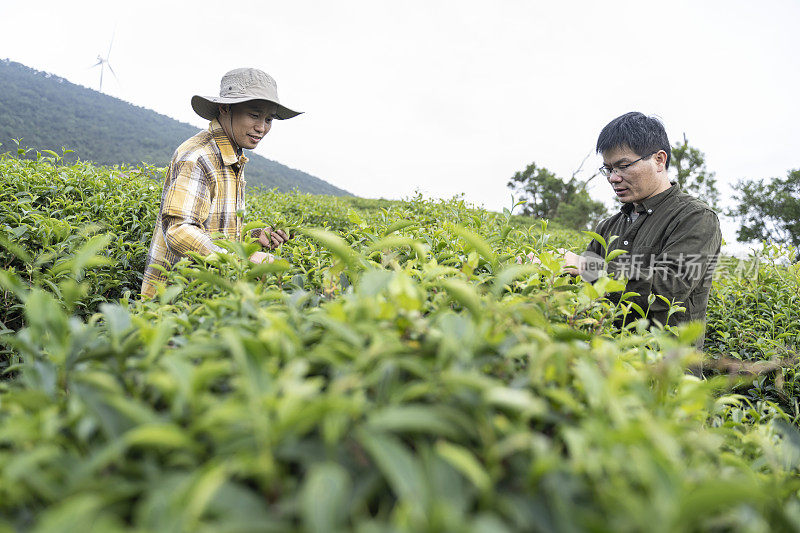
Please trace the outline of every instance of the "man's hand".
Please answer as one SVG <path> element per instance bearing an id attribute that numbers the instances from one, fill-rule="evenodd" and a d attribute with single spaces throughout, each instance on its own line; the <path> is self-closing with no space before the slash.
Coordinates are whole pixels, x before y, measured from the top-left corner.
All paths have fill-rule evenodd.
<path id="1" fill-rule="evenodd" d="M 581 256 L 563 248 L 559 248 L 557 251 L 562 257 L 565 263 L 564 272 L 574 276 L 579 275 L 585 263 L 585 259 Z M 526 262 L 536 264 L 542 264 L 535 252 L 530 252 L 525 256 L 518 256 L 515 261 L 519 264 Z"/>
<path id="2" fill-rule="evenodd" d="M 271 264 L 274 260 L 274 256 L 271 254 L 259 251 L 252 254 L 249 259 L 252 263 L 259 264 L 266 262 Z"/>
<path id="3" fill-rule="evenodd" d="M 584 258 L 581 256 L 563 248 L 558 248 L 558 253 L 562 254 L 565 264 L 564 271 L 569 274 L 575 276 L 579 275 L 584 265 Z"/>
<path id="4" fill-rule="evenodd" d="M 290 239 L 290 236 L 285 231 L 280 229 L 273 231 L 271 227 L 266 227 L 259 230 L 257 236 L 261 245 L 270 250 L 277 248 Z"/>
<path id="5" fill-rule="evenodd" d="M 527 254 L 528 255 L 522 256 L 517 256 L 516 261 L 517 264 L 521 264 L 526 261 L 523 258 L 527 259 L 527 263 L 528 262 L 536 264 L 540 264 L 541 262 L 534 252 L 532 251 Z"/>

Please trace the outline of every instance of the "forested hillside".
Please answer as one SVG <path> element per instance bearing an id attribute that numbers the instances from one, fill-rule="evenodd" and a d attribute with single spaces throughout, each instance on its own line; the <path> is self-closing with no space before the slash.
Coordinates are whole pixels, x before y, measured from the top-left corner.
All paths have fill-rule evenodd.
<path id="1" fill-rule="evenodd" d="M 8 60 L 0 61 L 0 151 L 7 151 L 16 147 L 12 139 L 22 139 L 22 144 L 33 149 L 49 149 L 57 151 L 64 147 L 74 150 L 73 157 L 105 165 L 125 163 L 134 164 L 145 162 L 161 166 L 166 164 L 177 146 L 184 140 L 197 132 L 197 128 L 152 111 L 71 83 L 64 79 Z M 255 154 L 249 154 L 250 160 L 247 169 L 248 186 L 276 187 L 282 191 L 298 190 L 315 194 L 349 195 L 348 192 L 318 178 Z"/>

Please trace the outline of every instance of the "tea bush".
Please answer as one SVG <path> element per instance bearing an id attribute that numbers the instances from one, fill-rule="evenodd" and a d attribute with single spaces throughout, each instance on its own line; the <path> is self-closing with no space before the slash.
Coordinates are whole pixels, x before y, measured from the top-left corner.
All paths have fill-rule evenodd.
<path id="1" fill-rule="evenodd" d="M 248 198 L 247 221 L 288 227 L 298 234 L 280 249 L 277 262 L 257 266 L 246 262 L 256 243 L 222 243 L 231 253 L 183 260 L 170 274 L 171 285 L 144 303 L 133 296 L 140 278 L 132 263 L 143 261 L 158 200 L 147 169 L 105 169 L 0 159 L 17 177 L 16 190 L 79 182 L 81 190 L 106 190 L 107 218 L 93 207 L 94 192 L 75 201 L 62 257 L 44 260 L 54 242 L 13 237 L 14 223 L 6 222 L 0 287 L 17 314 L 0 340 L 6 348 L 9 379 L 0 382 L 0 530 L 197 531 L 759 531 L 800 529 L 800 432 L 773 398 L 731 394 L 727 376 L 699 380 L 685 372 L 700 356 L 690 347 L 698 326 L 651 332 L 639 324 L 622 333 L 612 330 L 613 317 L 627 311 L 624 301 L 614 307 L 603 295 L 622 286 L 605 276 L 590 284 L 562 275 L 553 251 L 560 246 L 584 249 L 587 237 L 467 206 L 462 200 L 385 202 L 260 192 Z M 721 314 L 717 298 L 733 297 L 733 285 L 720 277 L 709 326 L 712 354 L 736 348 L 743 358 L 762 356 L 735 342 L 730 316 Z M 30 232 L 54 202 L 38 202 L 26 226 Z M 543 264 L 516 265 L 515 257 L 534 250 Z M 127 252 L 130 270 L 111 270 Z M 139 232 L 122 213 L 139 213 Z M 2 199 L 12 217 L 17 196 Z M 100 226 L 83 234 L 79 226 L 89 221 Z M 789 303 L 782 288 L 772 301 Z M 792 331 L 788 321 L 774 333 Z M 116 180 L 125 172 L 127 190 Z M 773 274 L 788 276 L 776 263 Z"/>
<path id="2" fill-rule="evenodd" d="M 745 394 L 754 399 L 766 398 L 779 403 L 796 418 L 800 418 L 797 399 L 800 394 L 800 377 L 797 372 L 800 352 L 800 264 L 792 263 L 797 250 L 766 243 L 760 252 L 754 254 L 747 260 L 726 262 L 720 267 L 709 302 L 707 351 L 712 358 L 712 366 L 740 373 L 745 376 L 738 388 Z"/>
<path id="3" fill-rule="evenodd" d="M 152 167 L 96 167 L 83 161 L 70 166 L 61 164 L 58 154 L 51 152 L 32 160 L 10 157 L 5 153 L 0 155 L 0 267 L 17 273 L 24 279 L 57 290 L 58 281 L 75 274 L 72 263 L 78 250 L 102 252 L 102 258 L 95 259 L 96 268 L 84 272 L 78 282 L 85 281 L 86 293 L 76 298 L 76 311 L 84 316 L 96 311 L 101 303 L 118 299 L 127 291 L 138 291 L 141 284 L 144 263 L 160 196 L 159 183 L 147 178 L 158 174 Z M 0 293 L 0 328 L 18 329 L 22 322 L 22 308 L 8 291 Z"/>

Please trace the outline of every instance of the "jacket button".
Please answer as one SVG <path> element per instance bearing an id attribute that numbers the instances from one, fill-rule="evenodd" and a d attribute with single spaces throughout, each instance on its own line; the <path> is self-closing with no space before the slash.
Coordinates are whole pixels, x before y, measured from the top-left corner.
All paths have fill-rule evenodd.
<path id="1" fill-rule="evenodd" d="M 652 214 L 653 210 L 652 209 L 648 209 L 647 212 L 648 214 Z"/>
<path id="2" fill-rule="evenodd" d="M 628 245 L 629 243 L 630 242 L 626 240 L 624 241 L 623 242 L 624 245 Z"/>

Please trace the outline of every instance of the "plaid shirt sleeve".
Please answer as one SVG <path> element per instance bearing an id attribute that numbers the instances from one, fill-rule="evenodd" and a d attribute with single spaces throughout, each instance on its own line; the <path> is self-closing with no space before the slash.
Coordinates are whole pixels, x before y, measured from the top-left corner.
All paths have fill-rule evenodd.
<path id="1" fill-rule="evenodd" d="M 167 245 L 174 254 L 182 256 L 192 251 L 205 255 L 222 249 L 212 243 L 211 238 L 205 227 L 205 222 L 209 217 L 210 209 L 213 199 L 213 173 L 201 159 L 194 161 L 176 161 L 170 169 L 173 178 L 164 190 L 162 213 L 162 229 Z"/>

